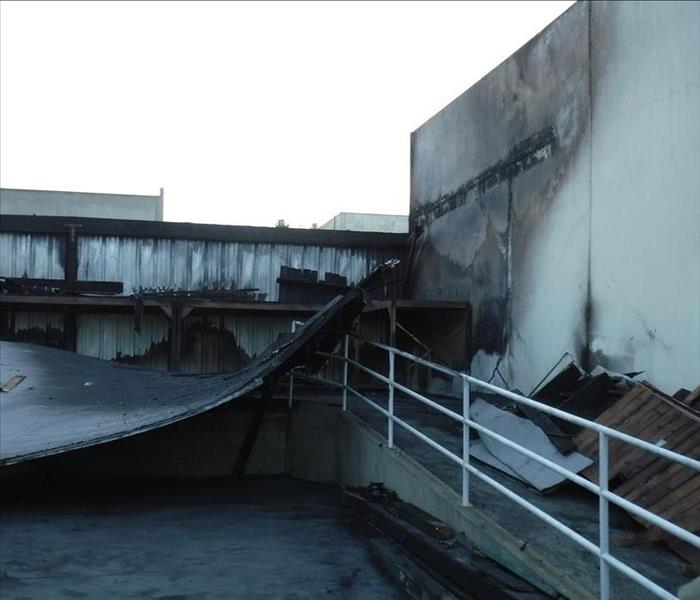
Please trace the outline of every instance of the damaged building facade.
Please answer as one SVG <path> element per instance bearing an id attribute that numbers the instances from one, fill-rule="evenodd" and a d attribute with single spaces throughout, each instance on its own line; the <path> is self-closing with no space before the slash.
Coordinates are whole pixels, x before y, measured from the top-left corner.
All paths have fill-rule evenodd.
<path id="1" fill-rule="evenodd" d="M 203 225 L 103 219 L 13 216 L 5 215 L 0 222 L 0 272 L 3 278 L 2 339 L 26 341 L 72 350 L 85 355 L 156 369 L 190 373 L 231 372 L 242 368 L 282 334 L 291 331 L 293 321 L 306 319 L 334 296 L 357 283 L 386 261 L 403 257 L 406 235 L 394 234 Z M 382 340 L 386 328 L 367 324 Z"/>
<path id="2" fill-rule="evenodd" d="M 411 135 L 410 234 L 213 226 L 97 219 L 79 217 L 7 215 L 12 206 L 38 192 L 3 190 L 3 215 L 0 227 L 0 277 L 121 283 L 119 299 L 59 300 L 3 296 L 2 337 L 74 349 L 83 354 L 155 368 L 197 373 L 237 370 L 296 321 L 391 258 L 403 260 L 402 281 L 396 294 L 400 303 L 434 307 L 431 321 L 404 316 L 410 326 L 404 341 L 411 345 L 416 337 L 452 367 L 527 393 L 558 363 L 572 360 L 588 372 L 598 365 L 617 372 L 638 372 L 665 392 L 694 387 L 700 374 L 700 189 L 699 40 L 697 3 L 579 3 Z M 441 327 L 435 309 L 466 306 L 469 312 Z M 162 219 L 162 194 L 148 199 Z M 388 339 L 387 325 L 375 327 L 377 339 Z M 111 195 L 84 195 L 92 204 Z"/>
<path id="3" fill-rule="evenodd" d="M 411 298 L 464 301 L 472 305 L 472 352 L 467 368 L 478 378 L 489 379 L 498 367 L 494 382 L 528 392 L 566 353 L 587 371 L 598 365 L 620 372 L 644 371 L 644 377 L 670 394 L 680 386 L 692 389 L 700 378 L 700 90 L 700 4 L 692 2 L 580 2 L 412 134 L 410 225 L 413 238 L 410 259 L 409 293 Z"/>
<path id="4" fill-rule="evenodd" d="M 162 222 L 162 197 L 0 190 L 0 477 L 15 498 L 2 564 L 3 584 L 19 597 L 61 584 L 65 596 L 114 596 L 279 597 L 300 590 L 305 597 L 391 597 L 385 575 L 410 597 L 504 598 L 668 598 L 700 575 L 700 66 L 700 3 L 579 3 L 412 134 L 409 233 L 402 219 L 342 213 L 320 228 L 254 227 Z M 51 487 L 88 491 L 99 481 L 111 497 L 134 480 L 133 510 L 99 500 L 97 513 L 57 519 Z M 295 497 L 298 481 L 342 487 L 343 507 L 315 503 L 320 487 Z M 368 547 L 347 565 L 353 537 L 341 535 L 347 522 Z M 311 534 L 324 516 L 339 526 L 330 533 Z M 38 513 L 24 506 L 39 488 Z M 197 497 L 197 511 L 172 488 Z M 145 481 L 162 494 L 149 496 Z"/>

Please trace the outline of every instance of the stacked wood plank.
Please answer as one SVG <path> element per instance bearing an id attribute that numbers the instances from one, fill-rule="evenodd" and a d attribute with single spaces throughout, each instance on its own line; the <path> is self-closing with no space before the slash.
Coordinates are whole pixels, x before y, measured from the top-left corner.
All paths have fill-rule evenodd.
<path id="1" fill-rule="evenodd" d="M 691 531 L 700 531 L 700 472 L 616 440 L 609 440 L 609 481 L 611 491 L 666 519 Z M 700 459 L 700 414 L 691 407 L 660 392 L 647 383 L 638 385 L 597 418 L 596 422 L 676 452 Z M 574 438 L 580 452 L 597 461 L 581 474 L 593 482 L 598 483 L 598 433 L 585 429 Z M 646 534 L 637 537 L 636 542 L 667 540 L 677 552 L 679 545 L 663 532 L 642 523 L 650 529 Z M 693 555 L 692 561 L 697 560 L 697 555 Z M 680 552 L 687 557 L 689 552 Z"/>

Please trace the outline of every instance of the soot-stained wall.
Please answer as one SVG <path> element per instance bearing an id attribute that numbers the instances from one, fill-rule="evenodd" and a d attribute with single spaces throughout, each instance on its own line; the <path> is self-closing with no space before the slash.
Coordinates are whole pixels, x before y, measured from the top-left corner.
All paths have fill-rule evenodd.
<path id="1" fill-rule="evenodd" d="M 412 298 L 468 301 L 472 305 L 473 340 L 468 367 L 477 376 L 490 379 L 497 364 L 506 384 L 528 392 L 566 351 L 588 369 L 597 364 L 620 370 L 645 370 L 650 381 L 673 393 L 679 386 L 692 387 L 700 380 L 700 174 L 700 96 L 700 5 L 696 3 L 580 3 L 574 6 L 521 49 L 412 134 L 410 224 L 416 242 L 408 283 Z"/>

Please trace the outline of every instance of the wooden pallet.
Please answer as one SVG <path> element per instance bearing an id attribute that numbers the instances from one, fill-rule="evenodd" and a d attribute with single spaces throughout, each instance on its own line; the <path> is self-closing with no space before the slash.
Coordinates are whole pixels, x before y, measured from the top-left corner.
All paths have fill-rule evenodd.
<path id="1" fill-rule="evenodd" d="M 691 531 L 700 531 L 700 472 L 616 440 L 610 440 L 609 445 L 609 480 L 612 492 L 666 519 Z M 597 418 L 597 422 L 670 450 L 695 458 L 700 458 L 700 418 L 692 408 L 664 394 L 646 382 L 638 385 Z M 579 451 L 597 461 L 580 474 L 598 484 L 598 433 L 590 430 L 583 430 L 574 439 Z M 669 535 L 638 519 L 649 531 L 621 542 L 627 544 L 671 540 Z M 692 563 L 698 560 L 697 553 L 683 552 L 683 545 L 672 543 L 672 548 Z"/>

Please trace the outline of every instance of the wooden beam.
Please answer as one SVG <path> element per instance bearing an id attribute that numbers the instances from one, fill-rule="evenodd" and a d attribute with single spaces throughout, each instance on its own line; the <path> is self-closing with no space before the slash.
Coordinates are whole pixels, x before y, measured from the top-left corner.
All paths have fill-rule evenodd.
<path id="1" fill-rule="evenodd" d="M 143 307 L 159 308 L 168 307 L 174 298 L 179 298 L 190 309 L 202 309 L 256 312 L 293 313 L 312 314 L 319 311 L 324 306 L 311 304 L 292 304 L 272 302 L 248 302 L 217 300 L 184 296 L 176 297 L 143 298 Z M 133 309 L 135 300 L 126 296 L 96 297 L 74 296 L 5 294 L 0 296 L 0 304 L 6 305 L 5 311 L 12 305 L 63 306 L 106 308 L 122 308 Z"/>

